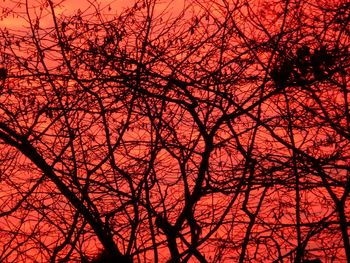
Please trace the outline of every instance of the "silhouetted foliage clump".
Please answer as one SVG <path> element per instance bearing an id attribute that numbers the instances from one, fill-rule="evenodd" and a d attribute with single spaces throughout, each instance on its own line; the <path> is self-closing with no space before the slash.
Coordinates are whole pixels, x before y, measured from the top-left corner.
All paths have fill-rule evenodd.
<path id="1" fill-rule="evenodd" d="M 283 52 L 277 57 L 277 62 L 271 71 L 271 77 L 275 84 L 276 88 L 280 89 L 289 86 L 296 86 L 309 85 L 315 81 L 322 81 L 330 77 L 335 73 L 335 57 L 338 55 L 336 50 L 329 50 L 326 46 L 322 46 L 311 51 L 310 47 L 304 44 L 302 47 L 298 48 L 294 55 L 292 52 L 287 55 Z"/>

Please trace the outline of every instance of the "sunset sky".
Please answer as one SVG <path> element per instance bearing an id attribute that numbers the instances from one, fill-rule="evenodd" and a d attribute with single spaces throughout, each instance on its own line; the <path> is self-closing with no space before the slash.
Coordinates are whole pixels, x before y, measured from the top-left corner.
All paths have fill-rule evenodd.
<path id="1" fill-rule="evenodd" d="M 156 0 L 132 1 L 39 1 L 3 0 L 0 4 L 0 173 L 0 262 L 79 262 L 83 263 L 180 262 L 220 263 L 224 262 L 278 262 L 303 263 L 350 262 L 349 220 L 350 180 L 350 60 L 350 5 L 347 1 L 300 0 L 296 1 L 270 0 L 199 0 L 160 1 Z"/>

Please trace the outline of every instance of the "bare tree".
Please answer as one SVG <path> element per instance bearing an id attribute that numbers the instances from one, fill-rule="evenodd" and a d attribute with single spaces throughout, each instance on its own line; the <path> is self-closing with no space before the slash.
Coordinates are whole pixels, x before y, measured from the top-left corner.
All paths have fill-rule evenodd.
<path id="1" fill-rule="evenodd" d="M 172 1 L 142 0 L 122 9 L 106 3 L 90 2 L 70 15 L 64 13 L 64 3 L 43 0 L 36 3 L 6 1 L 3 5 L 2 20 L 14 16 L 25 26 L 1 28 L 0 113 L 0 262 L 257 262 L 328 262 L 350 261 L 349 226 L 349 156 L 350 118 L 348 101 L 350 14 L 346 1 L 239 1 Z"/>

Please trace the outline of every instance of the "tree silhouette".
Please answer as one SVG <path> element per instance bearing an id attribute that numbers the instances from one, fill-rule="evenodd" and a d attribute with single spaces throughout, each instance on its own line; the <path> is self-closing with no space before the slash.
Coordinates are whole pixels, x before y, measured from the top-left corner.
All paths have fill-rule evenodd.
<path id="1" fill-rule="evenodd" d="M 267 1 L 176 1 L 138 0 L 123 9 L 113 3 L 86 1 L 75 11 L 64 8 L 69 3 L 44 0 L 35 3 L 5 0 L 2 4 L 2 18 L 7 27 L 1 27 L 0 59 L 0 262 L 317 262 L 350 262 L 349 224 L 350 160 L 349 65 L 350 10 L 347 1 L 331 0 Z"/>

